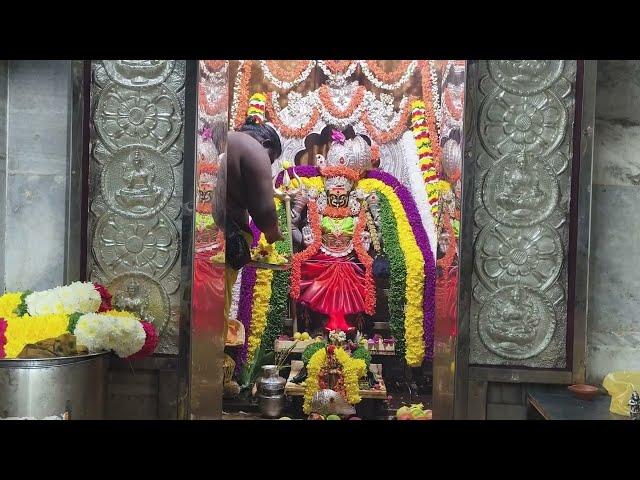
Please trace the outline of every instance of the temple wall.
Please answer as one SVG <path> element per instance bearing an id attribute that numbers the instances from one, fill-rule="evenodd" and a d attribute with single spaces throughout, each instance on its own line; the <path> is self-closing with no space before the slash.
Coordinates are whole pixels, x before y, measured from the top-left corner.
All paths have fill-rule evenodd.
<path id="1" fill-rule="evenodd" d="M 640 61 L 622 61 L 604 60 L 598 62 L 595 145 L 593 185 L 592 225 L 590 271 L 587 370 L 588 382 L 599 384 L 607 373 L 621 369 L 640 369 L 640 278 L 638 267 L 640 263 L 640 217 L 638 210 L 640 197 Z"/>
<path id="2" fill-rule="evenodd" d="M 0 290 L 46 289 L 63 283 L 65 258 L 62 254 L 65 241 L 66 179 L 68 164 L 68 116 L 71 67 L 69 61 L 0 61 L 0 183 L 2 187 L 0 200 Z"/>

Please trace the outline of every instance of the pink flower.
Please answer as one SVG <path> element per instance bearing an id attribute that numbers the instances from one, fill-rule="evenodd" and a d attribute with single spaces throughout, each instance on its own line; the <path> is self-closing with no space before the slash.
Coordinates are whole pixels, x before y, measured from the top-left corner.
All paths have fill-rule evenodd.
<path id="1" fill-rule="evenodd" d="M 7 340 L 5 334 L 7 327 L 7 322 L 4 318 L 0 318 L 0 358 L 4 358 L 6 354 L 5 353 L 5 348 L 4 348 L 7 342 Z"/>
<path id="2" fill-rule="evenodd" d="M 212 138 L 212 128 L 208 127 L 207 128 L 203 128 L 201 135 L 201 136 L 204 141 L 211 140 Z"/>
<path id="3" fill-rule="evenodd" d="M 333 141 L 337 143 L 344 144 L 344 143 L 346 139 L 345 135 L 341 132 L 337 130 L 333 130 L 332 133 L 331 137 Z"/>
<path id="4" fill-rule="evenodd" d="M 152 323 L 145 321 L 141 321 L 146 334 L 145 342 L 141 350 L 130 356 L 126 358 L 130 360 L 140 359 L 149 356 L 153 354 L 158 344 L 159 339 L 156 331 Z"/>
<path id="5" fill-rule="evenodd" d="M 112 296 L 106 287 L 97 283 L 93 283 L 94 287 L 100 295 L 102 301 L 98 312 L 106 312 L 112 309 L 111 300 L 112 300 Z"/>

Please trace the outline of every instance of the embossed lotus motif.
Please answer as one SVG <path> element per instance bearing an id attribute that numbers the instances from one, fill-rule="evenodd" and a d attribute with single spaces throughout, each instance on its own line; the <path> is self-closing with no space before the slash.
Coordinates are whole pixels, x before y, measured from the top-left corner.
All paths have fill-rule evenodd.
<path id="1" fill-rule="evenodd" d="M 564 107 L 557 97 L 551 93 L 546 92 L 530 97 L 521 97 L 504 92 L 499 97 L 485 103 L 481 117 L 480 126 L 481 138 L 489 153 L 495 152 L 501 155 L 513 152 L 527 152 L 535 154 L 546 154 L 556 148 L 561 141 L 565 130 L 567 115 Z"/>
<path id="2" fill-rule="evenodd" d="M 162 86 L 151 89 L 134 91 L 129 89 L 117 88 L 113 84 L 104 90 L 98 102 L 96 114 L 94 120 L 98 132 L 107 145 L 113 149 L 136 143 L 151 146 L 163 150 L 171 144 L 180 132 L 180 106 L 179 101 L 171 91 Z"/>
<path id="3" fill-rule="evenodd" d="M 133 220 L 118 216 L 113 216 L 98 226 L 97 232 L 99 236 L 98 255 L 104 268 L 113 275 L 132 270 L 142 271 L 154 276 L 164 274 L 173 264 L 177 256 L 178 249 L 175 229 L 165 219 Z"/>
<path id="4" fill-rule="evenodd" d="M 526 285 L 544 290 L 555 281 L 559 273 L 563 262 L 562 243 L 556 232 L 552 229 L 543 225 L 522 229 L 511 229 L 498 225 L 486 228 L 479 236 L 476 258 L 477 272 L 484 285 L 492 290 L 511 285 Z"/>

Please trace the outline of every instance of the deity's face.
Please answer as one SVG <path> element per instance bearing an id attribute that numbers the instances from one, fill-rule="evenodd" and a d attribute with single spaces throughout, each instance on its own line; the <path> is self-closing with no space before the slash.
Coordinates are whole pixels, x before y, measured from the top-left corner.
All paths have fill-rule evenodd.
<path id="1" fill-rule="evenodd" d="M 340 177 L 334 177 L 326 181 L 327 204 L 332 207 L 341 208 L 347 207 L 349 203 L 349 195 L 353 185 L 347 180 Z"/>
<path id="2" fill-rule="evenodd" d="M 131 283 L 131 284 L 128 285 L 127 290 L 128 294 L 132 296 L 136 294 L 138 292 L 138 288 L 136 284 Z"/>

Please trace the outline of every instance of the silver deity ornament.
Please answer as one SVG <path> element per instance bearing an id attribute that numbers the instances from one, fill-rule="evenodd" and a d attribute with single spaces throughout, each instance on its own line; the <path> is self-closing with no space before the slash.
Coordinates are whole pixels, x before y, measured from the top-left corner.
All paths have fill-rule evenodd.
<path id="1" fill-rule="evenodd" d="M 628 403 L 630 408 L 630 415 L 632 420 L 640 420 L 640 396 L 637 391 L 634 390 L 631 395 L 630 399 Z"/>
<path id="2" fill-rule="evenodd" d="M 329 389 L 323 389 L 316 392 L 312 397 L 311 408 L 313 412 L 320 413 L 324 415 L 328 415 L 333 414 L 343 416 L 355 415 L 356 411 L 354 407 L 345 401 L 345 400 L 340 394 L 333 390 Z"/>
<path id="3" fill-rule="evenodd" d="M 262 415 L 269 418 L 276 418 L 280 417 L 285 405 L 285 387 L 287 382 L 283 377 L 279 376 L 279 368 L 275 365 L 266 365 L 262 367 L 262 377 L 258 379 L 256 384 L 258 397 L 259 408 Z"/>

